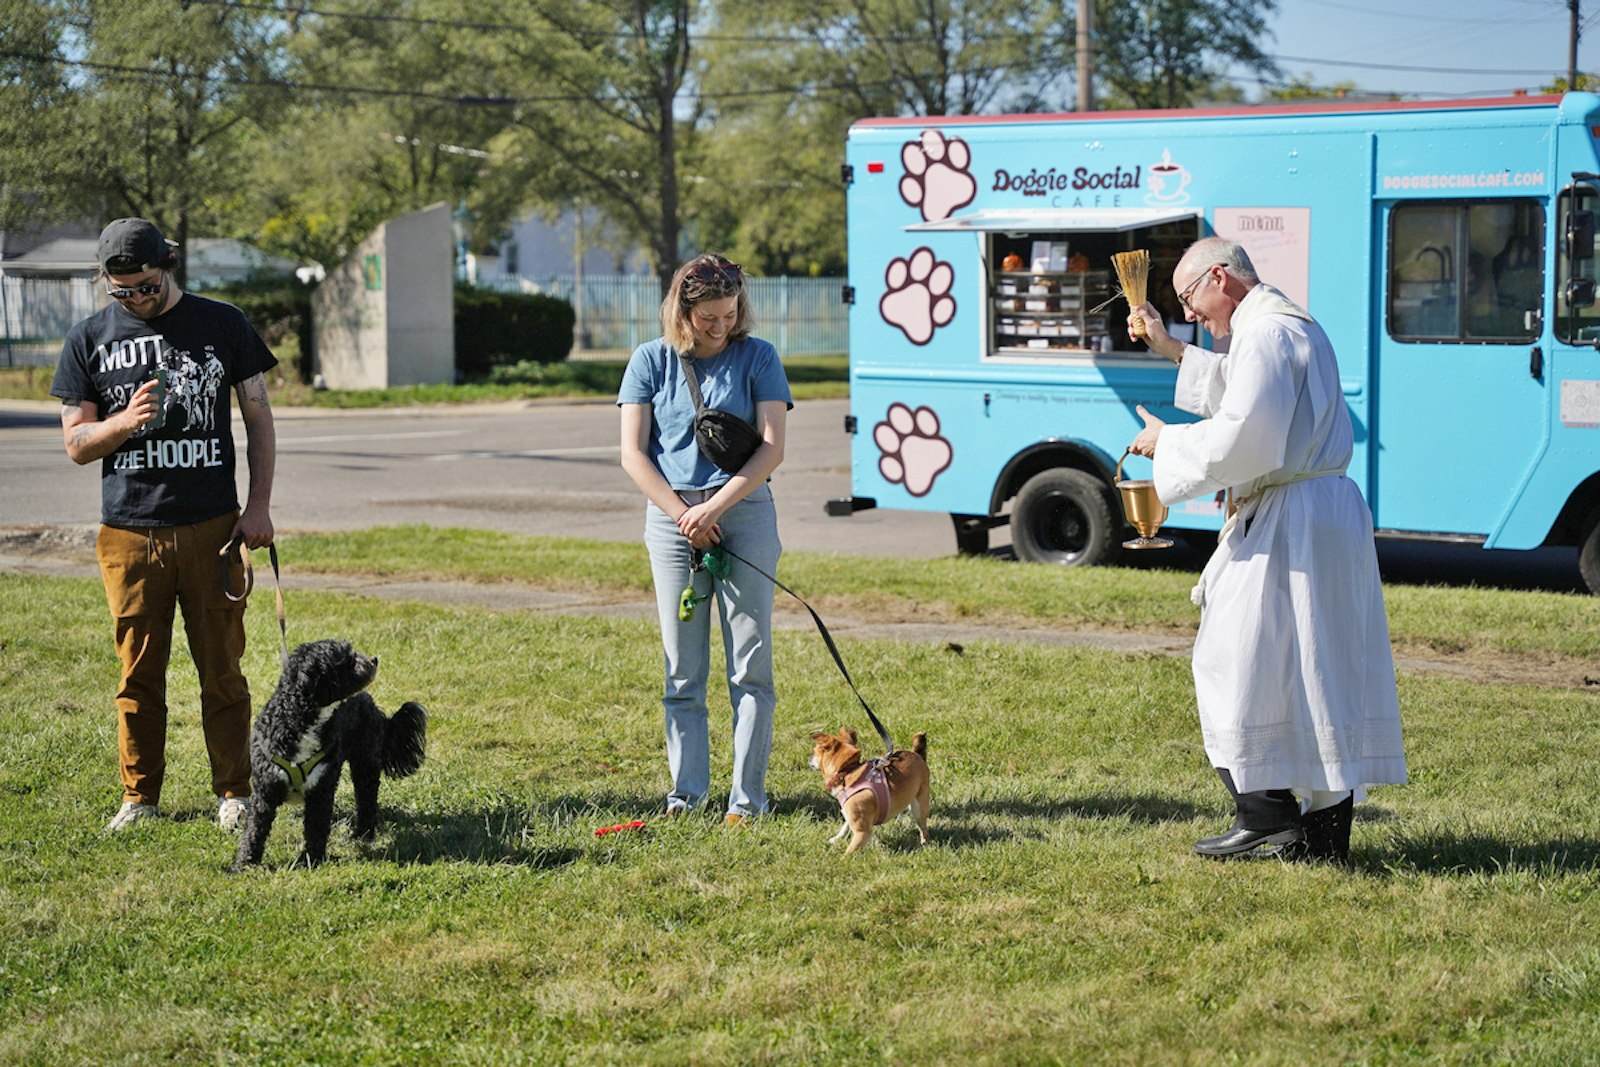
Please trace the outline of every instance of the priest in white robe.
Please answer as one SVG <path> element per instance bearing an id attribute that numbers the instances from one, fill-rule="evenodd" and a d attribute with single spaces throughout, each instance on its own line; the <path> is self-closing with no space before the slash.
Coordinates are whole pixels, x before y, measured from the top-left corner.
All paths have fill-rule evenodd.
<path id="1" fill-rule="evenodd" d="M 1172 280 L 1187 317 L 1229 344 L 1224 354 L 1174 340 L 1151 304 L 1140 307 L 1151 349 L 1180 364 L 1174 403 L 1203 421 L 1167 424 L 1138 407 L 1146 424 L 1129 449 L 1153 459 L 1155 488 L 1164 505 L 1227 491 L 1231 514 L 1193 595 L 1203 611 L 1192 657 L 1198 707 L 1206 753 L 1235 800 L 1236 818 L 1229 832 L 1196 842 L 1196 853 L 1213 858 L 1269 853 L 1286 857 L 1347 861 L 1353 805 L 1370 785 L 1406 782 L 1396 684 L 1369 509 L 1355 483 L 1346 476 L 1354 439 L 1332 345 L 1312 316 L 1259 279 L 1244 249 L 1216 236 L 1195 242 L 1180 260 Z"/>

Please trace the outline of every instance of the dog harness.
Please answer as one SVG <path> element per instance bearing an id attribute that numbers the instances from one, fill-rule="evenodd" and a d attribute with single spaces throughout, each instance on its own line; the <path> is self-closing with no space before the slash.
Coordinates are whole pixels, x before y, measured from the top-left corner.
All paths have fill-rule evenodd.
<path id="1" fill-rule="evenodd" d="M 282 769 L 288 777 L 290 791 L 300 793 L 304 791 L 307 777 L 326 756 L 326 750 L 315 753 L 303 763 L 297 764 L 278 756 L 271 756 L 272 761 Z"/>
<path id="2" fill-rule="evenodd" d="M 874 825 L 882 825 L 888 821 L 890 806 L 888 784 L 884 768 L 886 761 L 881 757 L 875 757 L 867 762 L 864 773 L 852 784 L 848 785 L 841 784 L 834 790 L 842 809 L 849 798 L 864 791 L 871 790 L 877 802 L 878 812 Z"/>

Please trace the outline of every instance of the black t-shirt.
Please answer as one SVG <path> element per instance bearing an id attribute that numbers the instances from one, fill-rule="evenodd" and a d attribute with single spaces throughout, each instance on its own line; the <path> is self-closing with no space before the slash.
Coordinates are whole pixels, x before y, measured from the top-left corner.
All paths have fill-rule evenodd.
<path id="1" fill-rule="evenodd" d="M 65 401 L 93 401 L 102 419 L 125 408 L 140 385 L 151 378 L 158 365 L 169 372 L 163 428 L 144 426 L 102 461 L 102 523 L 135 527 L 185 525 L 204 521 L 239 508 L 231 420 L 231 388 L 276 365 L 276 359 L 237 307 L 185 292 L 171 309 L 152 320 L 141 319 L 114 302 L 70 329 L 50 392 Z"/>

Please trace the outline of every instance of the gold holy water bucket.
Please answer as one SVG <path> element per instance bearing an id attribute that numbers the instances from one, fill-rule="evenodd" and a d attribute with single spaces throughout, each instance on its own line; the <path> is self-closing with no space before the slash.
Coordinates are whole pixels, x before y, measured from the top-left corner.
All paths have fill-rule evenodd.
<path id="1" fill-rule="evenodd" d="M 1123 480 L 1122 475 L 1122 464 L 1131 451 L 1124 452 L 1116 467 L 1115 484 L 1121 496 L 1126 517 L 1139 533 L 1140 537 L 1123 542 L 1123 547 L 1129 549 L 1170 548 L 1174 543 L 1170 538 L 1154 536 L 1168 515 L 1168 508 L 1161 503 L 1152 480 Z"/>

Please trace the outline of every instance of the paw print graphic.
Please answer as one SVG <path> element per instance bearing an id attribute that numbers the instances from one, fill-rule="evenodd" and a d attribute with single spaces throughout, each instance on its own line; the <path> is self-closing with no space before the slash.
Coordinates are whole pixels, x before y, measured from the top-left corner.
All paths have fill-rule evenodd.
<path id="1" fill-rule="evenodd" d="M 931 341 L 935 328 L 948 324 L 955 316 L 956 302 L 949 294 L 954 276 L 951 265 L 938 260 L 928 247 L 919 247 L 907 258 L 894 258 L 885 273 L 887 291 L 880 301 L 880 314 L 885 321 L 901 330 L 913 344 L 924 345 Z"/>
<path id="2" fill-rule="evenodd" d="M 949 441 L 940 436 L 940 422 L 935 412 L 927 406 L 918 407 L 914 412 L 906 405 L 896 402 L 889 407 L 885 420 L 875 426 L 872 439 L 880 450 L 879 471 L 889 483 L 903 485 L 912 496 L 921 497 L 929 492 L 936 478 L 951 465 L 954 451 Z"/>
<path id="3" fill-rule="evenodd" d="M 905 171 L 899 187 L 902 198 L 908 205 L 919 208 L 925 221 L 938 221 L 949 217 L 952 212 L 973 202 L 977 189 L 976 181 L 969 172 L 971 157 L 968 145 L 958 138 L 947 139 L 939 130 L 924 130 L 917 140 L 908 142 L 902 147 L 901 158 Z"/>

